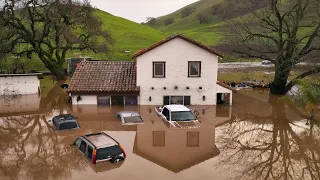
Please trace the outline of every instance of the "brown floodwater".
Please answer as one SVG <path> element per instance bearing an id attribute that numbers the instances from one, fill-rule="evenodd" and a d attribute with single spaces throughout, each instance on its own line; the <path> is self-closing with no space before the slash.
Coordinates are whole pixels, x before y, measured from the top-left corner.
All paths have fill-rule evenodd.
<path id="1" fill-rule="evenodd" d="M 69 180 L 106 179 L 131 179 L 136 180 L 150 179 L 154 180 L 171 179 L 194 179 L 209 180 L 240 179 L 246 180 L 253 179 L 311 179 L 320 180 L 320 130 L 316 122 L 307 122 L 305 111 L 262 90 L 256 91 L 249 90 L 234 94 L 233 106 L 191 106 L 190 108 L 196 111 L 201 124 L 199 128 L 187 129 L 173 128 L 160 119 L 153 110 L 153 106 L 102 107 L 94 106 L 73 106 L 67 103 L 67 97 L 63 90 L 58 88 L 53 88 L 46 98 L 41 98 L 37 95 L 27 95 L 0 99 L 0 180 L 38 180 L 65 179 Z M 82 134 L 104 131 L 120 142 L 126 151 L 127 157 L 125 161 L 117 165 L 108 163 L 92 165 L 70 145 L 76 138 Z M 52 117 L 62 113 L 71 113 L 77 117 L 81 128 L 57 133 L 48 122 Z M 145 120 L 144 124 L 132 126 L 123 126 L 114 116 L 115 112 L 124 110 L 134 110 L 139 112 Z M 318 115 L 316 120 L 320 121 Z"/>

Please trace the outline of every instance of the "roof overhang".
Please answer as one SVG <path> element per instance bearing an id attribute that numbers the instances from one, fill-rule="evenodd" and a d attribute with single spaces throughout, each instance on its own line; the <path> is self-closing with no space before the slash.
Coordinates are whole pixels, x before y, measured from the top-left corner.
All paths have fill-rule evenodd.
<path id="1" fill-rule="evenodd" d="M 69 90 L 71 91 L 67 91 L 65 92 L 70 93 L 74 95 L 111 95 L 109 94 L 116 95 L 139 95 L 140 93 L 140 91 L 75 91 Z"/>
<path id="2" fill-rule="evenodd" d="M 218 56 L 222 58 L 224 56 L 223 53 L 222 53 L 215 49 L 205 45 L 199 42 L 192 39 L 181 34 L 176 34 L 171 36 L 170 36 L 165 39 L 162 40 L 144 49 L 139 51 L 131 56 L 133 57 L 131 58 L 136 58 L 150 51 L 155 48 L 160 46 L 176 38 L 180 38 L 186 40 L 186 41 L 195 45 L 205 50 Z"/>
<path id="3" fill-rule="evenodd" d="M 217 81 L 217 83 L 216 84 L 220 86 L 233 92 L 233 93 L 237 93 L 237 90 L 224 83 Z M 229 93 L 227 92 L 217 92 L 220 93 Z"/>
<path id="4" fill-rule="evenodd" d="M 43 74 L 41 73 L 30 73 L 26 74 L 0 74 L 0 77 L 11 77 L 26 76 L 36 76 L 40 79 L 43 78 Z"/>

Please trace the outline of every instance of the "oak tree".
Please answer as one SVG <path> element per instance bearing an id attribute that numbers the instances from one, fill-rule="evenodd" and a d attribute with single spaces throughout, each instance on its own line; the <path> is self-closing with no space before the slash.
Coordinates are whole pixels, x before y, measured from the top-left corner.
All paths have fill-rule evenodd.
<path id="1" fill-rule="evenodd" d="M 1 0 L 0 21 L 2 32 L 0 36 L 0 52 L 10 54 L 17 56 L 25 55 L 31 59 L 36 55 L 45 65 L 57 79 L 62 80 L 66 78 L 63 67 L 68 52 L 77 51 L 90 50 L 96 53 L 103 51 L 107 52 L 112 44 L 113 40 L 109 34 L 101 28 L 102 23 L 94 14 L 94 10 L 88 1 L 58 0 Z"/>
<path id="2" fill-rule="evenodd" d="M 290 73 L 294 67 L 300 63 L 305 62 L 309 63 L 320 62 L 318 58 L 320 47 L 319 43 L 320 31 L 320 23 L 319 0 L 292 0 L 288 1 L 274 0 L 263 0 L 264 5 L 260 5 L 262 8 L 244 16 L 235 19 L 230 22 L 226 32 L 226 38 L 233 47 L 233 51 L 238 55 L 249 58 L 254 58 L 268 60 L 274 64 L 275 70 L 275 75 L 273 81 L 270 86 L 270 93 L 275 94 L 282 95 L 287 93 L 292 87 L 295 81 L 288 81 Z M 301 79 L 313 74 L 320 72 L 320 66 L 315 63 L 312 69 L 309 69 L 294 77 L 293 79 Z M 256 8 L 255 0 L 245 0 L 248 8 Z"/>

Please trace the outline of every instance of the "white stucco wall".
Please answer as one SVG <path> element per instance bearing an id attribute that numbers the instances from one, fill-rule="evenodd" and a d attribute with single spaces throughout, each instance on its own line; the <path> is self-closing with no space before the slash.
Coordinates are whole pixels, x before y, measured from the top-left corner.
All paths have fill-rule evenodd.
<path id="1" fill-rule="evenodd" d="M 20 94 L 38 94 L 38 87 L 40 87 L 40 82 L 37 76 L 9 76 L 5 77 L 0 77 L 0 95 L 3 95 L 5 89 L 9 89 L 9 92 L 16 91 Z"/>
<path id="2" fill-rule="evenodd" d="M 163 104 L 163 96 L 170 95 L 170 96 L 181 95 L 191 96 L 191 105 L 216 105 L 216 88 L 218 61 L 218 56 L 211 53 L 203 49 L 180 38 L 176 38 L 138 57 L 137 58 L 137 86 L 140 86 L 140 100 L 139 98 L 140 105 L 159 105 Z M 153 61 L 166 61 L 166 78 L 153 78 Z M 188 77 L 188 61 L 201 61 L 201 77 Z M 206 100 L 202 101 L 202 96 L 206 96 Z M 149 96 L 152 96 L 152 102 L 149 101 Z M 174 90 L 174 86 L 178 86 L 178 90 Z M 203 86 L 203 90 L 199 90 L 199 86 Z M 165 91 L 163 88 L 164 86 L 168 88 Z M 190 86 L 188 91 L 185 86 Z M 156 88 L 153 90 L 150 88 L 152 87 Z"/>
<path id="3" fill-rule="evenodd" d="M 78 95 L 72 95 L 72 104 L 75 105 L 97 105 L 97 96 L 95 95 L 81 95 L 82 100 L 78 101 L 77 100 Z"/>

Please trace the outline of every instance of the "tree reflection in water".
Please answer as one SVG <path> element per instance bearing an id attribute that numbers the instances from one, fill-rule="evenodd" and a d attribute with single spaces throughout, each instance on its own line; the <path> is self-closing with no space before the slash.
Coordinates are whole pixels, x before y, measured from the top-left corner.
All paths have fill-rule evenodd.
<path id="1" fill-rule="evenodd" d="M 222 135 L 217 138 L 217 145 L 222 153 L 220 156 L 223 162 L 219 161 L 219 166 L 225 164 L 224 168 L 230 168 L 237 174 L 236 179 L 292 179 L 296 180 L 301 179 L 309 179 L 316 180 L 320 179 L 320 137 L 319 128 L 313 123 L 306 125 L 305 121 L 290 121 L 288 117 L 286 105 L 283 101 L 278 101 L 278 98 L 270 96 L 269 101 L 271 111 L 270 115 L 263 117 L 258 114 L 268 110 L 261 108 L 259 112 L 242 114 L 232 122 L 219 128 Z"/>
<path id="2" fill-rule="evenodd" d="M 64 142 L 63 138 L 59 137 L 55 131 L 47 121 L 46 117 L 50 117 L 55 110 L 59 113 L 64 111 L 70 107 L 61 100 L 66 97 L 59 89 L 59 83 L 54 87 L 46 98 L 41 100 L 39 114 L 35 115 L 12 116 L 0 118 L 0 171 L 1 179 L 17 179 L 22 176 L 28 179 L 63 179 L 71 175 L 71 170 L 76 169 L 80 170 L 86 166 L 81 156 L 77 156 L 74 149 L 70 146 L 70 142 Z"/>

